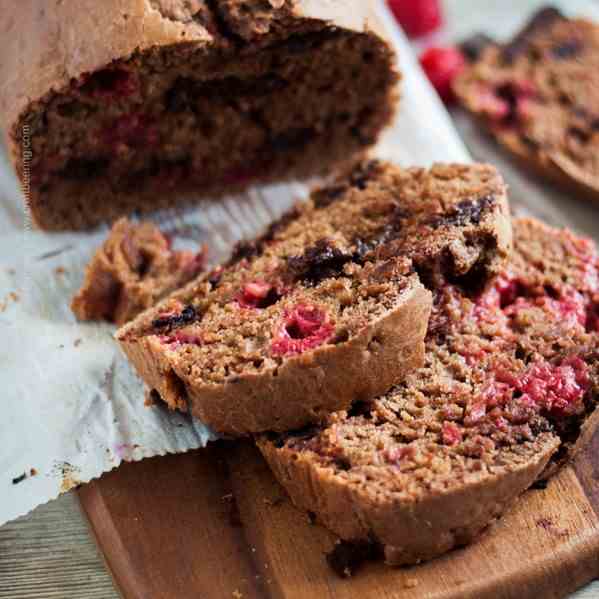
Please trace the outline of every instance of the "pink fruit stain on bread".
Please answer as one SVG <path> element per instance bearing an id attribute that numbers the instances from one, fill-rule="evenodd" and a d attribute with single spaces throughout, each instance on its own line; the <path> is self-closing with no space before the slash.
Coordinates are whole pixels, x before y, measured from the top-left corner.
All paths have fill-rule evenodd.
<path id="1" fill-rule="evenodd" d="M 326 312 L 316 306 L 300 304 L 285 312 L 281 323 L 271 345 L 271 352 L 276 355 L 286 355 L 299 354 L 309 349 L 313 349 L 325 343 L 331 336 L 335 329 L 334 324 L 328 321 Z"/>

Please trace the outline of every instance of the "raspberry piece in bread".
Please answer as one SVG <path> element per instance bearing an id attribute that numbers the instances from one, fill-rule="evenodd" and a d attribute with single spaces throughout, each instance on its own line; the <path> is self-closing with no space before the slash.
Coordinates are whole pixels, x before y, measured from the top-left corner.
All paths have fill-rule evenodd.
<path id="1" fill-rule="evenodd" d="M 95 254 L 86 269 L 83 285 L 72 300 L 71 308 L 79 320 L 106 320 L 122 325 L 146 309 L 156 304 L 156 302 L 193 279 L 204 269 L 205 251 L 197 253 L 187 250 L 171 250 L 169 239 L 152 223 L 146 222 L 135 224 L 123 218 L 114 224 L 107 239 Z"/>
<path id="2" fill-rule="evenodd" d="M 568 185 L 599 199 L 599 115 L 597 111 L 599 100 L 599 26 L 585 20 L 564 18 L 556 9 L 548 8 L 540 11 L 512 41 L 504 45 L 495 44 L 481 36 L 465 44 L 464 50 L 473 61 L 454 82 L 454 89 L 464 107 L 478 117 L 499 142 L 523 162 L 551 180 Z"/>
<path id="3" fill-rule="evenodd" d="M 425 365 L 386 394 L 372 401 L 354 404 L 350 410 L 331 414 L 326 424 L 289 433 L 262 435 L 257 443 L 279 481 L 286 488 L 295 504 L 316 514 L 321 522 L 347 541 L 362 543 L 371 540 L 383 547 L 388 564 L 410 564 L 431 558 L 471 541 L 523 491 L 537 479 L 547 477 L 581 446 L 597 425 L 599 390 L 599 329 L 596 310 L 599 305 L 599 257 L 592 242 L 528 219 L 514 222 L 515 250 L 507 271 L 486 292 L 470 298 L 453 284 L 437 289 L 427 336 Z"/>
<path id="4" fill-rule="evenodd" d="M 422 363 L 424 338 L 431 306 L 431 293 L 422 285 L 437 286 L 446 279 L 471 287 L 480 285 L 501 269 L 512 239 L 504 183 L 492 167 L 484 165 L 438 165 L 431 169 L 401 169 L 388 164 L 373 162 L 364 164 L 329 187 L 314 192 L 310 200 L 286 215 L 259 239 L 240 245 L 227 265 L 191 283 L 119 331 L 117 337 L 139 374 L 171 407 L 187 410 L 220 433 L 240 435 L 267 430 L 283 431 L 322 419 L 330 411 L 348 408 L 355 401 L 375 397 Z"/>
<path id="5" fill-rule="evenodd" d="M 178 202 L 239 191 L 255 183 L 293 179 L 329 172 L 333 165 L 354 162 L 374 141 L 395 110 L 397 76 L 392 48 L 378 34 L 371 3 L 354 3 L 349 11 L 344 1 L 313 2 L 306 0 L 145 0 L 79 0 L 73 4 L 56 2 L 51 11 L 40 11 L 35 3 L 10 0 L 3 12 L 0 75 L 5 84 L 0 93 L 0 113 L 17 172 L 28 193 L 28 205 L 36 225 L 46 229 L 83 228 L 136 211 L 169 207 Z"/>

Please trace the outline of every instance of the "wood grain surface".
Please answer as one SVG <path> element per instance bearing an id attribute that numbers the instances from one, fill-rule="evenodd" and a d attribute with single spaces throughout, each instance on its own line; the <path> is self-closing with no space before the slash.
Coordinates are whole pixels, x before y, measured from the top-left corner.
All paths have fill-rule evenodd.
<path id="1" fill-rule="evenodd" d="M 477 543 L 420 566 L 392 569 L 379 562 L 365 564 L 351 580 L 341 579 L 326 564 L 325 555 L 333 547 L 334 537 L 292 506 L 255 448 L 250 443 L 220 444 L 190 454 L 151 459 L 125 466 L 80 489 L 79 497 L 117 585 L 126 599 L 250 598 L 302 599 L 314 597 L 336 599 L 510 599 L 563 598 L 599 574 L 599 526 L 596 477 L 599 470 L 599 434 L 593 440 L 572 466 L 565 467 L 543 490 L 531 490 L 521 497 L 505 516 L 492 526 Z"/>
<path id="2" fill-rule="evenodd" d="M 38 508 L 29 515 L 0 527 L 0 599 L 115 599 L 119 596 L 93 539 L 88 532 L 88 526 L 80 511 L 76 495 L 71 493 Z"/>

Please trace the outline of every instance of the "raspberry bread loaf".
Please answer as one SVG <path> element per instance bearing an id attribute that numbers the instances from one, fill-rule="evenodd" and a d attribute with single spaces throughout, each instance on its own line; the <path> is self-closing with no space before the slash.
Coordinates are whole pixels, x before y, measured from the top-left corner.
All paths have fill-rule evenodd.
<path id="1" fill-rule="evenodd" d="M 85 278 L 81 288 L 73 299 L 71 309 L 80 320 L 106 320 L 120 324 L 127 322 L 144 310 L 156 304 L 158 300 L 195 278 L 204 268 L 205 254 L 203 250 L 198 253 L 186 250 L 175 251 L 170 248 L 170 240 L 151 222 L 135 224 L 123 218 L 114 224 L 108 238 L 95 254 L 86 269 Z"/>
<path id="2" fill-rule="evenodd" d="M 120 330 L 116 336 L 142 378 L 170 407 L 187 410 L 217 431 L 235 436 L 267 430 L 283 431 L 322 419 L 331 411 L 348 408 L 355 400 L 367 400 L 383 392 L 423 362 L 424 339 L 431 306 L 431 294 L 423 284 L 435 286 L 445 279 L 481 285 L 502 267 L 512 238 L 503 183 L 491 166 L 436 165 L 432 170 L 402 169 L 372 161 L 361 165 L 347 177 L 312 194 L 310 201 L 287 214 L 258 240 L 240 245 L 227 265 L 193 282 Z"/>
<path id="3" fill-rule="evenodd" d="M 174 200 L 241 190 L 251 183 L 302 177 L 327 171 L 334 163 L 347 162 L 372 144 L 393 112 L 396 76 L 391 48 L 376 34 L 371 2 L 291 0 L 97 0 L 47 1 L 43 10 L 36 0 L 9 0 L 0 17 L 2 36 L 0 109 L 16 169 L 28 193 L 28 201 L 35 223 L 46 229 L 82 228 L 137 210 L 147 210 L 172 205 Z M 23 148 L 33 151 L 31 161 L 22 163 Z"/>
<path id="4" fill-rule="evenodd" d="M 396 565 L 418 563 L 471 541 L 522 492 L 538 478 L 547 475 L 577 449 L 582 437 L 596 426 L 597 416 L 594 412 L 599 394 L 599 258 L 592 242 L 530 220 L 518 220 L 514 226 L 515 250 L 508 269 L 488 291 L 471 298 L 451 283 L 435 292 L 434 309 L 427 334 L 425 366 L 407 377 L 404 382 L 374 401 L 354 404 L 351 410 L 332 414 L 325 425 L 289 433 L 262 435 L 257 442 L 273 471 L 298 506 L 314 512 L 322 523 L 347 541 L 371 541 L 383 549 L 388 563 Z"/>
<path id="5" fill-rule="evenodd" d="M 566 19 L 556 9 L 548 8 L 540 11 L 510 43 L 499 45 L 479 37 L 477 44 L 466 44 L 466 51 L 473 62 L 455 82 L 455 90 L 463 105 L 483 122 L 499 142 L 522 161 L 556 182 L 566 184 L 599 199 L 599 26 L 581 19 Z"/>

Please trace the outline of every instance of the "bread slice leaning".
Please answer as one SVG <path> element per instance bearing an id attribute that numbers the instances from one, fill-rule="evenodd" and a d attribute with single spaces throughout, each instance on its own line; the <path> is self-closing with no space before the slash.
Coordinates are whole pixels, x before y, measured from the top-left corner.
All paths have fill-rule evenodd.
<path id="1" fill-rule="evenodd" d="M 382 162 L 366 162 L 328 187 L 314 192 L 307 203 L 297 206 L 258 239 L 240 245 L 227 265 L 200 277 L 118 331 L 118 340 L 145 383 L 172 408 L 187 410 L 220 433 L 240 436 L 267 430 L 284 431 L 321 420 L 331 413 L 385 392 L 410 371 L 422 365 L 425 335 L 431 308 L 431 290 L 449 278 L 458 285 L 480 286 L 502 269 L 512 240 L 504 184 L 494 168 L 484 165 L 438 165 L 430 169 L 402 169 Z"/>
<path id="2" fill-rule="evenodd" d="M 528 219 L 514 222 L 515 250 L 507 270 L 489 290 L 470 298 L 452 284 L 437 290 L 427 336 L 425 365 L 387 393 L 374 400 L 353 405 L 350 410 L 331 414 L 326 424 L 287 433 L 260 435 L 258 445 L 273 471 L 296 505 L 315 514 L 319 521 L 348 542 L 369 542 L 383 548 L 387 563 L 395 565 L 412 564 L 438 556 L 454 547 L 469 543 L 539 477 L 547 477 L 578 450 L 598 424 L 599 376 L 599 257 L 592 242 Z"/>

